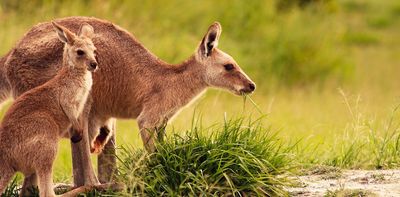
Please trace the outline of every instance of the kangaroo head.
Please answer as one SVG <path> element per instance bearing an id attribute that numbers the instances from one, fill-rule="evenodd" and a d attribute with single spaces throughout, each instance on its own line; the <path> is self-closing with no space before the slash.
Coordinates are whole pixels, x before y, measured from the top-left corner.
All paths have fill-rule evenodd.
<path id="1" fill-rule="evenodd" d="M 222 30 L 221 25 L 217 22 L 216 22 L 210 26 L 206 34 L 202 40 L 200 45 L 197 50 L 196 57 L 197 61 L 204 67 L 204 78 L 207 84 L 211 86 L 225 89 L 230 91 L 238 95 L 248 94 L 253 92 L 255 89 L 255 84 L 241 69 L 235 60 L 231 56 L 217 48 L 220 35 Z"/>
<path id="2" fill-rule="evenodd" d="M 96 48 L 91 40 L 94 35 L 94 31 L 92 26 L 88 24 L 83 24 L 80 28 L 78 34 L 75 34 L 66 28 L 60 25 L 53 21 L 52 23 L 57 33 L 59 38 L 65 45 L 64 54 L 64 58 L 67 58 L 67 63 L 71 66 L 77 68 L 87 69 L 94 72 L 97 68 L 98 64 L 96 58 Z"/>

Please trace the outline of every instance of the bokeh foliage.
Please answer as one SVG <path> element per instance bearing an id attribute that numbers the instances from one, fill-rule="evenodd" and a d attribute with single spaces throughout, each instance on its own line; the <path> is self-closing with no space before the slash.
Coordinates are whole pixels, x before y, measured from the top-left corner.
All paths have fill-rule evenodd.
<path id="1" fill-rule="evenodd" d="M 176 63 L 182 61 L 191 54 L 210 24 L 214 21 L 220 21 L 224 29 L 219 47 L 229 52 L 249 74 L 256 77 L 258 83 L 264 83 L 265 77 L 279 84 L 301 86 L 309 84 L 322 83 L 328 80 L 338 82 L 351 78 L 354 66 L 350 59 L 346 57 L 347 49 L 343 45 L 342 37 L 346 34 L 346 27 L 337 20 L 340 10 L 337 1 L 313 0 L 298 0 L 222 1 L 166 1 L 155 0 L 142 2 L 138 0 L 128 1 L 75 0 L 69 1 L 41 0 L 35 1 L 23 0 L 19 1 L 3 0 L 0 4 L 0 25 L 5 26 L 7 30 L 16 32 L 2 32 L 0 40 L 5 40 L 6 46 L 2 46 L 0 52 L 5 53 L 19 37 L 33 25 L 40 22 L 71 15 L 82 15 L 108 19 L 132 32 L 141 41 L 156 54 L 168 61 Z M 16 35 L 11 39 L 7 39 L 7 35 Z M 160 42 L 149 42 L 157 38 Z"/>

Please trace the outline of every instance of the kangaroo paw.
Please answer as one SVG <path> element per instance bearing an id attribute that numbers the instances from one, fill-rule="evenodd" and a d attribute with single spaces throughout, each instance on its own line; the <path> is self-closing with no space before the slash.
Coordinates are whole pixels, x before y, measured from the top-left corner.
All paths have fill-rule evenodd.
<path id="1" fill-rule="evenodd" d="M 91 153 L 95 153 L 97 154 L 101 153 L 105 145 L 108 141 L 111 135 L 110 134 L 110 130 L 105 126 L 100 128 L 100 132 L 99 134 L 94 141 L 92 146 L 91 149 Z"/>
<path id="2" fill-rule="evenodd" d="M 82 139 L 82 135 L 76 134 L 74 134 L 70 139 L 72 143 L 77 143 L 81 141 Z"/>
<path id="3" fill-rule="evenodd" d="M 95 142 L 94 140 L 94 144 L 93 147 L 92 146 L 90 150 L 92 152 L 90 153 L 97 154 L 101 153 L 104 146 L 100 145 L 102 144 L 96 140 Z"/>
<path id="4" fill-rule="evenodd" d="M 81 141 L 82 139 L 83 134 L 83 130 L 81 130 L 75 129 L 71 127 L 70 132 L 71 137 L 70 139 L 72 143 L 77 143 Z"/>

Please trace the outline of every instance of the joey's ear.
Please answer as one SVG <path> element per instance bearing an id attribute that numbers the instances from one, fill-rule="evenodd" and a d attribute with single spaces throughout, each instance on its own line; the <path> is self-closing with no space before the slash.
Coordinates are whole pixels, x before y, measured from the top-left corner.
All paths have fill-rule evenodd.
<path id="1" fill-rule="evenodd" d="M 79 30 L 78 35 L 79 36 L 83 36 L 91 39 L 94 35 L 94 30 L 92 26 L 86 23 L 85 23 L 83 24 L 82 24 Z"/>
<path id="2" fill-rule="evenodd" d="M 65 43 L 72 44 L 74 43 L 75 39 L 75 34 L 70 31 L 66 28 L 53 21 L 52 20 L 52 24 L 56 31 L 60 40 L 61 41 Z"/>
<path id="3" fill-rule="evenodd" d="M 222 30 L 221 26 L 219 22 L 214 22 L 209 28 L 200 45 L 199 49 L 202 55 L 206 57 L 210 56 L 214 48 L 216 48 L 218 45 L 218 41 Z"/>

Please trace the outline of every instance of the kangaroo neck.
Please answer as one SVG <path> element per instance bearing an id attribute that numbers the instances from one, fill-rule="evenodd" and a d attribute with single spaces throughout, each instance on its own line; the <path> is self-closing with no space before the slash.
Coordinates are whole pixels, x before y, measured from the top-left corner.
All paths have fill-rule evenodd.
<path id="1" fill-rule="evenodd" d="M 63 85 L 65 89 L 63 91 L 74 93 L 82 91 L 88 91 L 90 90 L 93 83 L 92 75 L 87 69 L 72 67 L 67 65 L 63 65 L 63 67 L 60 71 L 58 76 L 59 76 L 57 80 L 59 85 L 60 84 L 65 84 Z"/>
<path id="2" fill-rule="evenodd" d="M 61 77 L 62 76 L 68 79 L 68 80 L 79 81 L 83 81 L 84 76 L 88 75 L 89 74 L 90 76 L 90 72 L 85 68 L 83 68 L 77 67 L 71 64 L 63 64 L 62 68 L 60 71 L 60 73 L 62 73 Z"/>
<path id="3" fill-rule="evenodd" d="M 179 65 L 168 65 L 166 73 L 163 78 L 165 81 L 161 82 L 164 86 L 164 91 L 167 91 L 165 95 L 172 98 L 166 100 L 173 99 L 175 107 L 181 107 L 187 104 L 200 94 L 207 88 L 207 84 L 205 81 L 202 73 L 203 73 L 204 66 L 199 63 L 194 57 L 191 57 Z"/>

